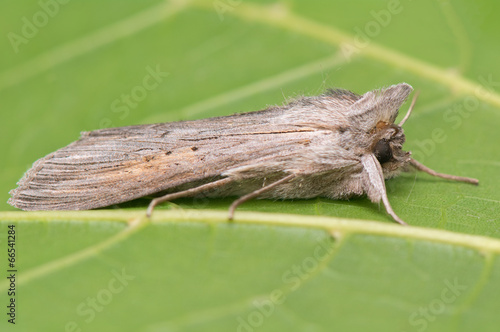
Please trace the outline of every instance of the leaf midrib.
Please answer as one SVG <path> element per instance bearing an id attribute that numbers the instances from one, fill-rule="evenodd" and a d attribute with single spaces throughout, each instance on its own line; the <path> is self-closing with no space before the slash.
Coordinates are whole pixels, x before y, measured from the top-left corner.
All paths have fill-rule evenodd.
<path id="1" fill-rule="evenodd" d="M 500 254 L 500 240 L 491 237 L 454 232 L 446 230 L 426 228 L 414 226 L 405 227 L 395 224 L 376 221 L 320 216 L 308 216 L 278 213 L 244 212 L 237 211 L 233 222 L 237 224 L 254 224 L 323 229 L 333 234 L 337 233 L 341 235 L 362 234 L 383 236 L 428 241 L 459 246 L 476 250 L 486 255 L 491 254 Z M 145 218 L 145 211 L 108 210 L 93 210 L 89 211 L 47 211 L 25 212 L 0 212 L 0 222 L 13 221 L 42 221 L 46 222 L 55 221 L 105 221 L 129 223 Z M 177 209 L 175 210 L 160 210 L 155 212 L 150 222 L 154 224 L 181 222 L 200 222 L 214 224 L 221 224 L 228 223 L 227 212 L 211 210 L 191 210 Z"/>
<path id="2" fill-rule="evenodd" d="M 108 211 L 104 210 L 80 211 L 47 211 L 25 212 L 0 212 L 0 222 L 33 221 L 52 222 L 50 221 L 121 222 L 128 226 L 114 235 L 100 242 L 73 253 L 48 262 L 26 271 L 19 277 L 18 284 L 23 285 L 91 258 L 119 243 L 124 241 L 149 224 L 199 222 L 213 224 L 228 224 L 227 212 L 208 210 L 184 210 L 178 209 L 167 211 L 155 211 L 152 220 L 147 219 L 144 211 L 132 211 L 120 210 Z M 302 216 L 274 213 L 238 212 L 235 220 L 230 223 L 243 224 L 272 225 L 286 227 L 296 227 L 322 229 L 328 232 L 341 243 L 352 235 L 373 235 L 433 242 L 463 247 L 479 251 L 490 263 L 493 256 L 500 253 L 500 240 L 481 236 L 458 233 L 442 230 L 409 226 L 409 227 L 372 221 L 318 216 Z M 0 291 L 8 289 L 8 283 L 5 279 L 0 285 Z"/>

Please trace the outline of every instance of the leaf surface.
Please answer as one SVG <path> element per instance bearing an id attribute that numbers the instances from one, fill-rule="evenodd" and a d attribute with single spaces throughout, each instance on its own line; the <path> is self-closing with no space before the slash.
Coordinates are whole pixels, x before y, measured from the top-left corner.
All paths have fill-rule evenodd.
<path id="1" fill-rule="evenodd" d="M 77 139 L 80 131 L 137 124 L 201 118 L 261 109 L 303 94 L 317 95 L 329 87 L 342 87 L 358 93 L 406 81 L 421 93 L 412 117 L 405 123 L 406 147 L 419 161 L 440 172 L 479 178 L 479 187 L 436 179 L 424 174 L 408 173 L 386 182 L 389 198 L 395 211 L 413 227 L 404 228 L 394 224 L 382 208 L 364 198 L 341 201 L 322 199 L 287 201 L 254 200 L 241 206 L 233 224 L 224 219 L 232 199 L 180 200 L 159 207 L 150 223 L 144 217 L 148 198 L 104 210 L 73 212 L 19 213 L 3 202 L 0 214 L 0 253 L 4 253 L 3 269 L 7 275 L 8 225 L 16 225 L 16 299 L 17 307 L 16 328 L 20 331 L 86 330 L 157 331 L 362 331 L 497 331 L 500 275 L 500 184 L 499 167 L 500 80 L 497 3 L 488 0 L 446 3 L 431 1 L 363 1 L 342 3 L 322 1 L 161 1 L 121 2 L 108 0 L 42 6 L 38 1 L 11 2 L 1 15 L 4 32 L 0 65 L 0 97 L 2 101 L 2 172 L 0 176 L 0 201 L 5 202 L 11 189 L 33 161 Z M 0 301 L 6 313 L 10 281 L 0 281 Z M 11 327 L 4 313 L 0 328 Z M 26 20 L 35 24 L 30 35 Z"/>

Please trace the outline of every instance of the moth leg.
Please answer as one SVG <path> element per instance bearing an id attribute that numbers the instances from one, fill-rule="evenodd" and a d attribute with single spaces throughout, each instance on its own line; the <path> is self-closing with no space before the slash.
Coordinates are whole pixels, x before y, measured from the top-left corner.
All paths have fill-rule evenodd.
<path id="1" fill-rule="evenodd" d="M 278 185 L 285 183 L 289 181 L 297 176 L 297 174 L 291 174 L 281 179 L 261 188 L 241 197 L 233 202 L 230 207 L 229 210 L 229 214 L 228 219 L 231 220 L 233 219 L 235 210 L 239 205 L 258 196 L 267 191 L 277 186 Z"/>
<path id="2" fill-rule="evenodd" d="M 374 155 L 369 154 L 362 157 L 362 162 L 365 169 L 368 175 L 370 186 L 368 193 L 369 198 L 373 201 L 379 201 L 381 199 L 388 214 L 392 216 L 395 221 L 402 225 L 408 226 L 393 210 L 388 199 L 386 191 L 384 175 L 381 167 L 378 161 Z"/>
<path id="3" fill-rule="evenodd" d="M 388 214 L 392 216 L 395 221 L 402 225 L 407 226 L 409 225 L 401 219 L 393 210 L 389 202 L 386 192 L 384 192 L 384 193 L 382 196 L 382 200 L 386 210 Z"/>
<path id="4" fill-rule="evenodd" d="M 415 168 L 426 173 L 430 174 L 430 175 L 442 178 L 451 180 L 464 182 L 473 184 L 477 185 L 479 181 L 477 179 L 465 177 L 458 176 L 439 173 L 429 168 L 424 165 L 413 159 L 411 159 L 410 162 Z"/>
<path id="5" fill-rule="evenodd" d="M 172 193 L 153 199 L 150 203 L 147 210 L 147 217 L 150 218 L 154 209 L 158 204 L 175 199 L 193 195 L 200 193 L 204 191 L 222 186 L 234 180 L 233 178 L 228 177 L 222 179 L 192 188 L 183 191 Z"/>

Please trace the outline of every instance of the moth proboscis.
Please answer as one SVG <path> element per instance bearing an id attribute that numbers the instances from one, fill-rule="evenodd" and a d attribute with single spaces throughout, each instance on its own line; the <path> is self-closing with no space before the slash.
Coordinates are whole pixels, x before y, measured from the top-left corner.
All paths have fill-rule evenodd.
<path id="1" fill-rule="evenodd" d="M 403 121 L 394 125 L 399 109 L 413 89 L 406 82 L 360 95 L 343 89 L 330 90 L 321 95 L 299 98 L 285 105 L 270 107 L 264 110 L 208 119 L 102 129 L 83 133 L 80 139 L 35 162 L 11 193 L 10 204 L 24 210 L 82 210 L 104 207 L 155 194 L 167 194 L 151 201 L 147 211 L 149 217 L 157 204 L 178 198 L 203 194 L 209 197 L 240 196 L 229 208 L 230 220 L 238 205 L 253 198 L 285 199 L 323 197 L 342 199 L 365 194 L 374 202 L 382 201 L 388 213 L 399 223 L 406 224 L 392 209 L 386 193 L 385 180 L 397 175 L 402 171 L 419 170 L 441 178 L 478 184 L 476 179 L 437 173 L 411 158 L 410 153 L 401 150 L 405 139 L 402 126 L 410 115 L 415 103 L 415 97 Z"/>

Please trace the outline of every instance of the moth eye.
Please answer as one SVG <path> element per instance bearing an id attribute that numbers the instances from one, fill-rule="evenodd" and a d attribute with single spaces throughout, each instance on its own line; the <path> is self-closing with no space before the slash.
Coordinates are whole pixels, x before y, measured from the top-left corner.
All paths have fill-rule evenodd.
<path id="1" fill-rule="evenodd" d="M 379 141 L 378 141 L 375 146 L 373 150 L 373 152 L 375 155 L 378 161 L 382 164 L 392 159 L 392 151 L 390 146 L 387 140 L 383 139 Z"/>

